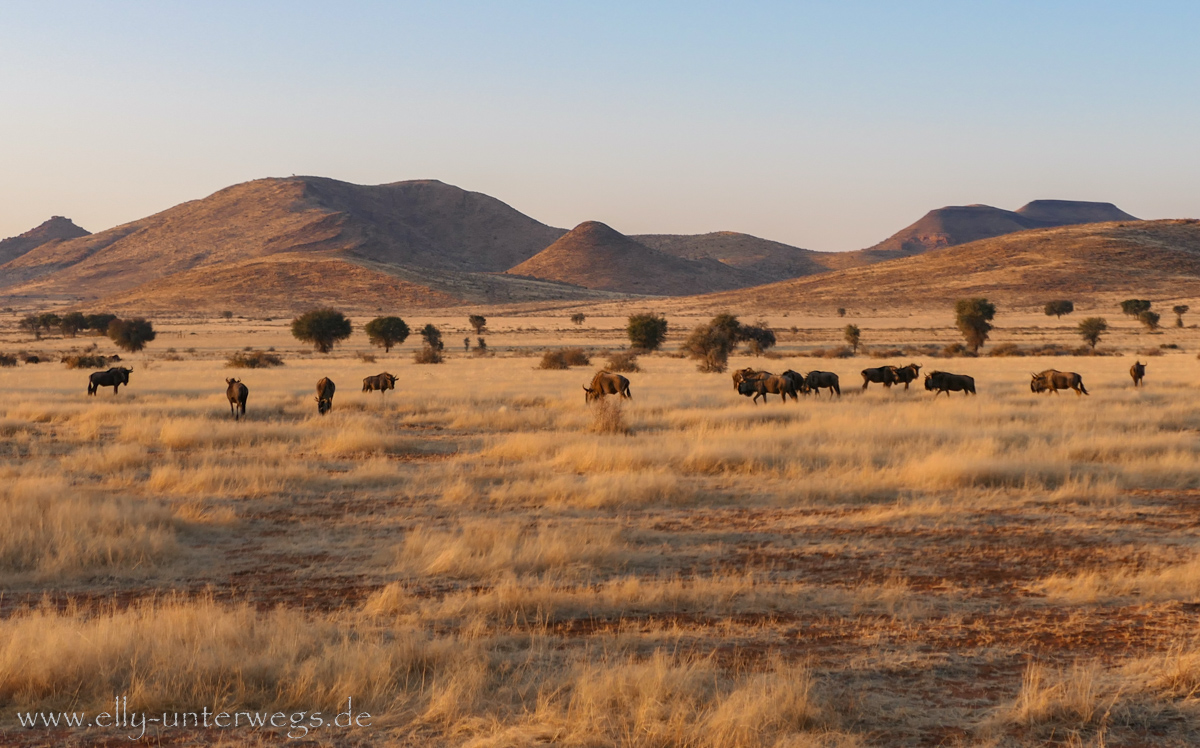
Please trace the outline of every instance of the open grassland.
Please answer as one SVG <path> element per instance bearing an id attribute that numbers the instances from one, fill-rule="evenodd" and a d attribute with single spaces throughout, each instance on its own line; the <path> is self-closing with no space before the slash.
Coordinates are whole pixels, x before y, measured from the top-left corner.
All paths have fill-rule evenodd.
<path id="1" fill-rule="evenodd" d="M 408 349 L 368 364 L 349 354 L 296 357 L 277 370 L 224 369 L 223 357 L 247 344 L 286 344 L 279 323 L 253 335 L 217 323 L 196 352 L 164 355 L 165 339 L 136 357 L 130 387 L 85 397 L 86 374 L 53 364 L 0 369 L 0 728 L 0 742 L 32 745 L 84 743 L 120 733 L 21 730 L 13 715 L 26 709 L 100 709 L 127 694 L 130 710 L 337 710 L 347 697 L 375 716 L 371 728 L 306 735 L 317 744 L 729 746 L 1001 745 L 1181 745 L 1200 742 L 1200 397 L 1192 352 L 1153 357 L 1143 390 L 1129 386 L 1131 356 L 916 360 L 976 377 L 979 395 L 935 399 L 921 388 L 860 391 L 858 370 L 878 360 L 736 359 L 731 364 L 841 373 L 844 395 L 756 406 L 735 394 L 728 375 L 698 374 L 691 362 L 662 355 L 642 356 L 629 402 L 588 408 L 580 389 L 596 367 L 541 371 L 533 355 L 455 356 L 440 366 L 416 366 Z M 200 730 L 159 731 L 163 744 L 277 742 L 286 732 Z M 1028 372 L 1053 367 L 1080 371 L 1092 396 L 1030 394 Z M 247 419 L 233 423 L 223 391 L 226 376 L 239 376 L 250 388 Z M 332 415 L 317 416 L 313 386 L 324 375 L 339 384 Z M 387 370 L 399 377 L 394 393 L 359 393 L 361 377 Z M 539 332 L 531 350 L 563 339 Z"/>

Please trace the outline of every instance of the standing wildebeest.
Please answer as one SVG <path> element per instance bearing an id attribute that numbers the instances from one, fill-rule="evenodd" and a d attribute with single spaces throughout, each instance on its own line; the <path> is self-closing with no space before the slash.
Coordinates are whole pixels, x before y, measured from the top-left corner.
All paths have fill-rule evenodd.
<path id="1" fill-rule="evenodd" d="M 830 372 L 812 371 L 805 375 L 805 382 L 809 389 L 816 391 L 818 395 L 821 388 L 826 388 L 830 389 L 830 397 L 832 398 L 835 392 L 840 398 L 840 388 L 838 374 Z"/>
<path id="2" fill-rule="evenodd" d="M 318 406 L 318 410 L 319 414 L 324 415 L 332 409 L 332 401 L 336 388 L 334 382 L 326 376 L 318 382 L 316 387 L 317 393 L 316 399 Z"/>
<path id="3" fill-rule="evenodd" d="M 772 376 L 770 372 L 755 370 L 748 367 L 743 369 L 735 371 L 732 376 L 735 389 L 739 389 L 741 384 L 746 381 Z"/>
<path id="4" fill-rule="evenodd" d="M 605 370 L 601 370 L 595 374 L 590 387 L 584 385 L 585 395 L 585 402 L 589 403 L 595 400 L 602 399 L 608 394 L 618 395 L 623 399 L 631 398 L 628 379 L 620 374 L 614 374 Z"/>
<path id="5" fill-rule="evenodd" d="M 395 389 L 396 376 L 385 372 L 378 375 L 365 377 L 363 381 L 362 392 L 368 392 L 377 390 L 384 394 L 387 389 Z"/>
<path id="6" fill-rule="evenodd" d="M 951 391 L 962 391 L 965 395 L 976 395 L 974 378 L 970 376 L 937 371 L 925 375 L 924 384 L 926 391 L 935 391 L 935 397 L 944 391 L 948 396 Z"/>
<path id="7" fill-rule="evenodd" d="M 98 387 L 103 386 L 111 386 L 114 390 L 114 396 L 119 390 L 119 386 L 123 384 L 127 385 L 129 381 L 129 376 L 133 369 L 132 368 L 116 367 L 102 372 L 95 372 L 90 375 L 87 393 L 90 396 L 97 394 Z"/>
<path id="8" fill-rule="evenodd" d="M 1075 391 L 1077 396 L 1089 394 L 1086 389 L 1079 374 L 1074 372 L 1062 372 L 1052 369 L 1036 374 L 1032 374 L 1031 390 L 1034 394 L 1047 391 L 1056 393 L 1061 389 L 1071 389 Z"/>
<path id="9" fill-rule="evenodd" d="M 792 370 L 787 370 L 780 375 L 790 381 L 795 391 L 801 394 L 808 394 L 810 390 L 805 380 L 805 376 Z"/>
<path id="10" fill-rule="evenodd" d="M 1140 384 L 1145 375 L 1145 365 L 1138 360 L 1130 369 L 1130 374 L 1136 387 L 1140 386 Z"/>
<path id="11" fill-rule="evenodd" d="M 891 367 L 893 372 L 894 381 L 897 385 L 901 383 L 905 384 L 905 390 L 908 390 L 911 382 L 915 381 L 919 373 L 921 366 L 914 363 L 911 363 L 903 367 Z"/>
<path id="12" fill-rule="evenodd" d="M 880 383 L 889 389 L 896 381 L 896 367 L 888 366 L 873 368 L 867 368 L 860 371 L 863 378 L 862 390 L 867 390 L 869 383 Z"/>
<path id="13" fill-rule="evenodd" d="M 753 402 L 756 403 L 760 395 L 765 403 L 768 394 L 779 394 L 785 403 L 789 396 L 794 400 L 798 400 L 795 389 L 791 379 L 783 376 L 771 375 L 766 377 L 755 379 L 746 379 L 738 385 L 738 393 L 745 396 L 753 396 Z"/>
<path id="14" fill-rule="evenodd" d="M 231 413 L 235 416 L 235 420 L 240 420 L 240 417 L 245 415 L 246 411 L 246 404 L 248 396 L 248 388 L 236 378 L 227 378 L 227 395 L 231 408 Z"/>

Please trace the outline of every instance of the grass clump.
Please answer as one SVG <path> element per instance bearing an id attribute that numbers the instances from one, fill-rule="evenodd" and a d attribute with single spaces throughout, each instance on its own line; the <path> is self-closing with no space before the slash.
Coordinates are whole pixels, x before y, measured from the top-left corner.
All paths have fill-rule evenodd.
<path id="1" fill-rule="evenodd" d="M 630 351 L 623 352 L 615 352 L 608 357 L 605 367 L 609 372 L 640 372 L 640 367 L 637 360 L 637 353 Z"/>
<path id="2" fill-rule="evenodd" d="M 277 354 L 264 351 L 254 351 L 246 352 L 242 351 L 233 354 L 227 359 L 226 367 L 233 368 L 248 368 L 252 369 L 277 367 L 285 365 L 283 359 Z"/>
<path id="3" fill-rule="evenodd" d="M 573 366 L 581 366 L 590 365 L 590 358 L 582 348 L 572 348 L 546 351 L 543 356 L 538 368 L 552 370 L 560 370 L 567 369 Z"/>

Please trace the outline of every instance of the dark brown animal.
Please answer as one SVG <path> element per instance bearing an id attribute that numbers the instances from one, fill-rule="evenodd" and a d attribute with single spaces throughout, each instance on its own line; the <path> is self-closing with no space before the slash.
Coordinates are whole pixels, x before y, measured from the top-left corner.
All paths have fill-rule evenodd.
<path id="1" fill-rule="evenodd" d="M 909 385 L 918 377 L 921 366 L 914 363 L 911 363 L 903 367 L 892 367 L 895 384 L 899 385 L 902 382 L 905 386 L 905 390 L 909 390 Z"/>
<path id="2" fill-rule="evenodd" d="M 944 391 L 948 396 L 951 391 L 962 391 L 965 395 L 976 395 L 974 378 L 970 376 L 937 371 L 925 375 L 924 384 L 926 391 L 935 391 L 935 397 Z"/>
<path id="3" fill-rule="evenodd" d="M 800 394 L 808 394 L 810 390 L 805 380 L 805 376 L 792 370 L 788 370 L 779 375 L 790 380 L 796 392 Z"/>
<path id="4" fill-rule="evenodd" d="M 133 369 L 132 368 L 116 367 L 102 372 L 94 372 L 89 377 L 89 381 L 87 392 L 88 396 L 93 396 L 97 394 L 98 387 L 103 386 L 111 386 L 114 390 L 114 395 L 118 394 L 119 388 L 122 384 L 128 385 L 129 380 L 129 376 Z"/>
<path id="5" fill-rule="evenodd" d="M 332 402 L 336 387 L 334 382 L 327 377 L 320 379 L 316 386 L 318 410 L 320 415 L 326 415 L 332 408 Z"/>
<path id="6" fill-rule="evenodd" d="M 389 389 L 395 389 L 396 376 L 385 372 L 378 375 L 364 377 L 362 392 L 379 391 L 382 393 Z"/>
<path id="7" fill-rule="evenodd" d="M 750 368 L 745 368 L 740 370 L 735 371 L 732 376 L 735 389 L 739 388 L 742 382 L 749 380 L 763 378 L 767 376 L 771 376 L 770 372 L 763 371 Z"/>
<path id="8" fill-rule="evenodd" d="M 766 401 L 768 394 L 777 394 L 781 396 L 781 400 L 786 403 L 789 396 L 794 400 L 798 400 L 794 386 L 790 379 L 782 376 L 772 375 L 762 378 L 745 380 L 738 385 L 738 393 L 747 396 L 752 396 L 752 400 L 755 404 L 760 396 Z"/>
<path id="9" fill-rule="evenodd" d="M 628 378 L 603 370 L 596 373 L 590 386 L 583 386 L 585 393 L 585 402 L 589 403 L 595 400 L 603 399 L 607 395 L 618 395 L 623 399 L 631 399 Z"/>
<path id="10" fill-rule="evenodd" d="M 870 383 L 878 383 L 883 384 L 886 388 L 890 388 L 896 381 L 895 376 L 895 367 L 889 366 L 868 368 L 862 370 L 861 374 L 863 378 L 862 390 L 867 390 Z"/>
<path id="11" fill-rule="evenodd" d="M 227 378 L 227 395 L 231 408 L 231 412 L 238 421 L 246 412 L 246 404 L 248 396 L 248 388 L 236 378 Z"/>
<path id="12" fill-rule="evenodd" d="M 1138 360 L 1130 369 L 1130 373 L 1135 387 L 1139 387 L 1145 375 L 1145 365 Z"/>
<path id="13" fill-rule="evenodd" d="M 1086 389 L 1079 374 L 1074 372 L 1062 372 L 1052 369 L 1036 374 L 1032 374 L 1031 389 L 1032 393 L 1049 392 L 1057 393 L 1061 389 L 1071 389 L 1075 391 L 1077 396 L 1089 394 Z"/>
<path id="14" fill-rule="evenodd" d="M 805 375 L 805 381 L 808 388 L 819 393 L 820 388 L 828 388 L 830 392 L 831 399 L 835 392 L 840 398 L 840 388 L 838 374 L 830 372 L 812 371 Z"/>

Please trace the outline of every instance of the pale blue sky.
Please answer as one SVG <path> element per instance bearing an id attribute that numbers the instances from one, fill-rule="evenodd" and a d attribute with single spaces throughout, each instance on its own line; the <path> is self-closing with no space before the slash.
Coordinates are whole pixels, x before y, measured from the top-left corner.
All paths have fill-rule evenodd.
<path id="1" fill-rule="evenodd" d="M 814 249 L 841 250 L 866 247 L 942 204 L 986 203 L 1012 209 L 1034 198 L 1104 200 L 1145 218 L 1200 217 L 1200 2 L 901 2 L 683 3 L 23 2 L 2 1 L 0 21 L 0 237 L 17 234 L 58 213 L 95 232 L 254 177 L 314 174 L 368 184 L 429 177 L 494 196 L 543 222 L 569 228 L 584 220 L 602 220 L 624 233 L 742 231 Z"/>

